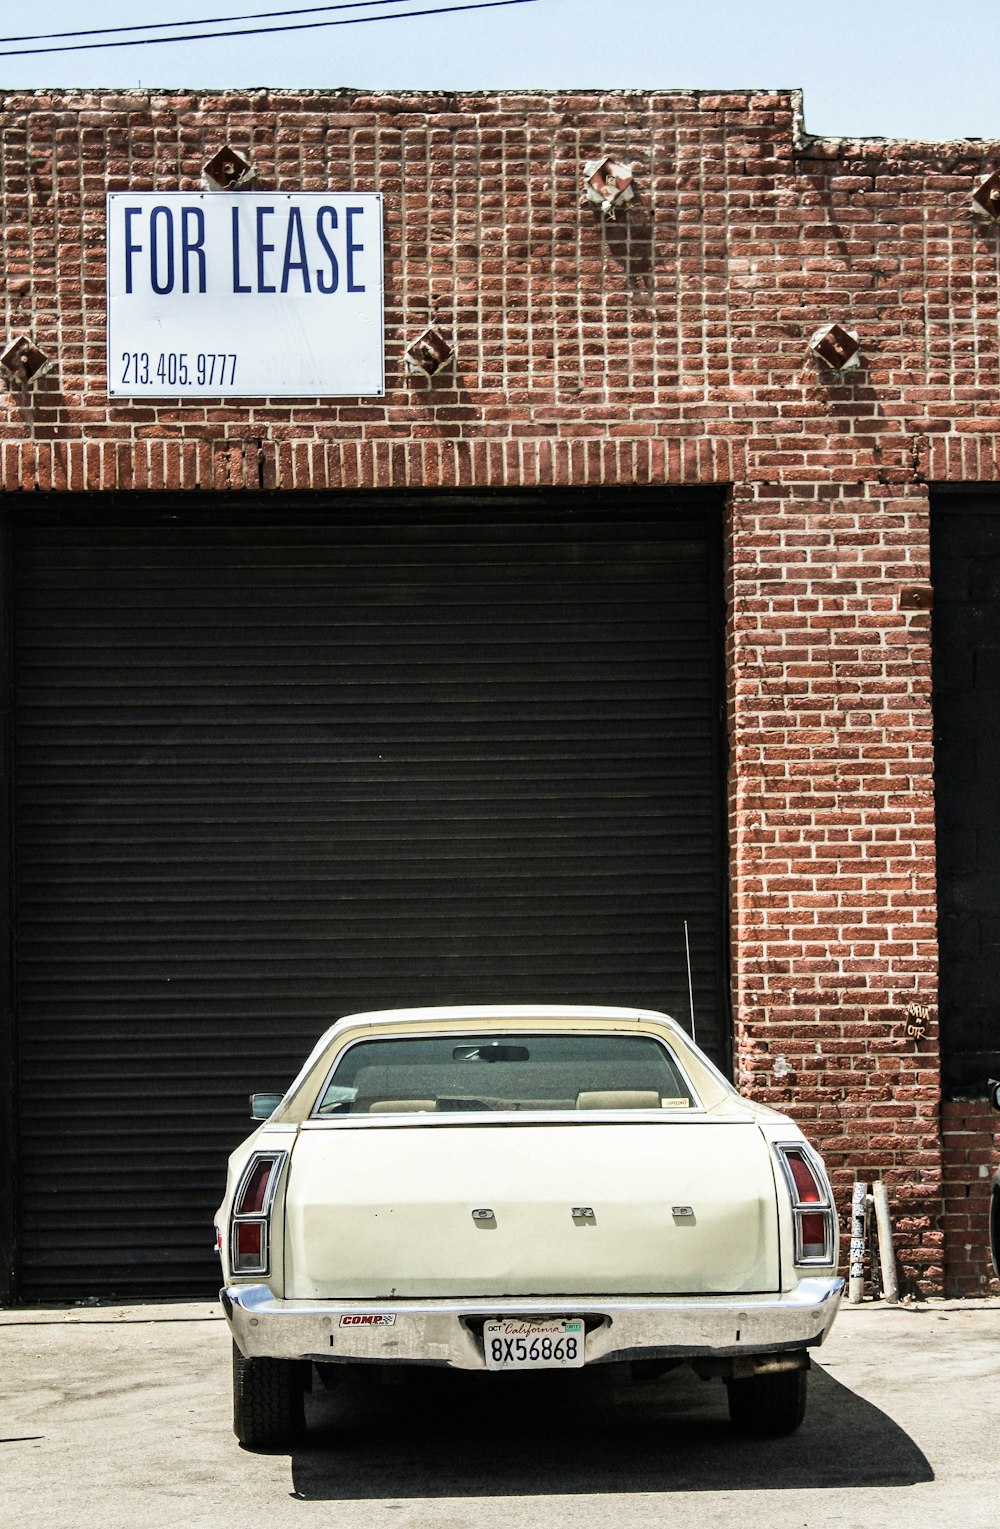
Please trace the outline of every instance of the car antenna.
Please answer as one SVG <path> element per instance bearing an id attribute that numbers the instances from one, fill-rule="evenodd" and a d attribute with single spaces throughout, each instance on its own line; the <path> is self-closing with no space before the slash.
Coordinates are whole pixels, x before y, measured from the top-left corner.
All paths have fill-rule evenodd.
<path id="1" fill-rule="evenodd" d="M 689 997 L 689 1008 L 692 1040 L 697 1044 L 693 998 L 693 988 L 691 959 L 688 926 L 688 922 L 685 918 L 684 923 L 685 944 Z"/>

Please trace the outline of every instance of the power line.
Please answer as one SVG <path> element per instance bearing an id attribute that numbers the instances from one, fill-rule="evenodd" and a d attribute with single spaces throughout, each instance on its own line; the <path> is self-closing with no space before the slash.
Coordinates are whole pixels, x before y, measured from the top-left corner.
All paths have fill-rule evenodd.
<path id="1" fill-rule="evenodd" d="M 73 43 L 42 47 L 0 51 L 0 58 L 13 58 L 44 54 L 62 53 L 143 46 L 153 46 L 185 41 L 248 36 L 374 23 L 414 17 L 423 17 L 539 3 L 539 0 L 472 0 L 472 2 L 411 11 L 388 12 L 381 15 L 282 25 L 274 27 L 254 27 L 213 32 L 202 32 L 154 38 L 150 37 L 107 42 Z"/>
<path id="2" fill-rule="evenodd" d="M 262 12 L 215 17 L 190 18 L 168 22 L 154 22 L 138 23 L 127 26 L 80 29 L 40 34 L 0 37 L 0 44 L 34 41 L 49 41 L 77 37 L 94 37 L 141 31 L 145 32 L 172 29 L 186 25 L 199 26 L 214 26 L 233 21 L 244 21 L 334 11 L 345 11 L 384 5 L 390 0 L 342 0 L 342 3 L 282 9 Z M 411 0 L 396 0 L 396 3 L 411 3 Z"/>

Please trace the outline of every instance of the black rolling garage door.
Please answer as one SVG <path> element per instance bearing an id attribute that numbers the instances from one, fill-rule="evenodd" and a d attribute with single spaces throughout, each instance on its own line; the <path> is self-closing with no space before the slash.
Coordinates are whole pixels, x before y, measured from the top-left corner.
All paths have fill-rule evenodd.
<path id="1" fill-rule="evenodd" d="M 940 1015 L 943 1086 L 946 1097 L 984 1097 L 988 1078 L 1000 1077 L 1000 1016 L 997 998 L 997 972 L 1000 959 L 1000 573 L 1000 494 L 937 493 L 932 500 L 931 544 L 934 591 L 933 643 Z"/>
<path id="2" fill-rule="evenodd" d="M 35 504 L 14 531 L 15 795 L 19 1294 L 27 1298 L 207 1291 L 215 1279 L 211 1224 L 229 1149 L 247 1132 L 247 1092 L 284 1087 L 322 1027 L 352 1009 L 461 1001 L 630 1002 L 688 1014 L 683 920 L 690 924 L 698 1036 L 724 1064 L 726 1031 L 719 669 L 722 631 L 718 506 L 698 499 L 553 497 L 477 501 L 270 501 L 231 509 L 217 498 L 128 509 L 89 501 L 46 519 Z"/>

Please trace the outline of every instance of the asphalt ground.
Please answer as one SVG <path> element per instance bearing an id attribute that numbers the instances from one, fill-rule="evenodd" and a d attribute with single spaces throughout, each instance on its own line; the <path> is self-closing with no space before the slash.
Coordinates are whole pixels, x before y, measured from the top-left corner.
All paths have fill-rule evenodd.
<path id="1" fill-rule="evenodd" d="M 638 1384 L 598 1368 L 565 1374 L 504 1377 L 421 1369 L 391 1383 L 370 1370 L 307 1399 L 308 1440 L 292 1453 L 256 1454 L 240 1449 L 231 1431 L 230 1337 L 222 1315 L 210 1303 L 0 1311 L 0 1526 L 4 1529 L 143 1529 L 166 1525 L 189 1529 L 336 1525 L 338 1529 L 570 1529 L 607 1523 L 644 1529 L 755 1525 L 781 1529 L 996 1529 L 1000 1514 L 1000 1300 L 843 1308 L 829 1340 L 814 1360 L 806 1421 L 791 1439 L 757 1442 L 739 1439 L 728 1424 L 723 1384 L 701 1382 L 685 1369 Z"/>

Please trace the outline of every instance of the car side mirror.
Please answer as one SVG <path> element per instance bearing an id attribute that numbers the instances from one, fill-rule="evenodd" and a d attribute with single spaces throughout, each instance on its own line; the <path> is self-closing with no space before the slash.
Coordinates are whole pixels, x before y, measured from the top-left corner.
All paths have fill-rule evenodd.
<path id="1" fill-rule="evenodd" d="M 251 1119 L 260 1121 L 269 1119 L 281 1103 L 283 1097 L 282 1093 L 253 1093 L 250 1097 L 250 1109 Z"/>
<path id="2" fill-rule="evenodd" d="M 991 1108 L 1000 1112 L 1000 1081 L 990 1079 L 988 1083 L 988 1098 Z"/>

